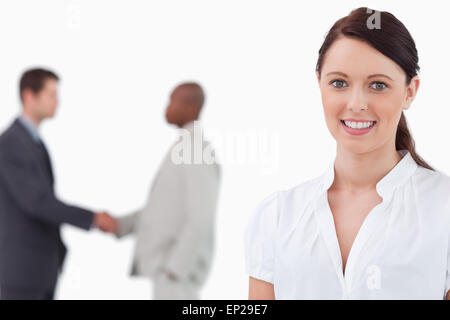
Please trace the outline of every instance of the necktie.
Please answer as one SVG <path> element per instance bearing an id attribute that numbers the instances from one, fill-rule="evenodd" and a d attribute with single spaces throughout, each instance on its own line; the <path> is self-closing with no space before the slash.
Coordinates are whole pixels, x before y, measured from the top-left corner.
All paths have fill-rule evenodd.
<path id="1" fill-rule="evenodd" d="M 53 174 L 50 159 L 47 149 L 45 146 L 45 145 L 42 140 L 39 139 L 38 145 L 42 152 L 44 158 L 45 164 L 48 170 L 49 175 L 52 182 L 53 184 Z"/>

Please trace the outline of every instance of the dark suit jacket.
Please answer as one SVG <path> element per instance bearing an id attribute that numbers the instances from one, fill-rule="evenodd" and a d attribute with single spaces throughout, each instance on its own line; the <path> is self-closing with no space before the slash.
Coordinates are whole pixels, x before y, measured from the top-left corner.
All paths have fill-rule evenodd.
<path id="1" fill-rule="evenodd" d="M 0 137 L 0 285 L 38 289 L 46 289 L 56 285 L 58 274 L 61 270 L 67 250 L 61 239 L 60 232 L 60 224 L 67 223 L 88 230 L 93 222 L 93 212 L 66 204 L 57 199 L 54 192 L 54 183 L 50 159 L 46 150 L 37 143 L 26 130 L 24 126 L 16 119 L 13 123 Z"/>

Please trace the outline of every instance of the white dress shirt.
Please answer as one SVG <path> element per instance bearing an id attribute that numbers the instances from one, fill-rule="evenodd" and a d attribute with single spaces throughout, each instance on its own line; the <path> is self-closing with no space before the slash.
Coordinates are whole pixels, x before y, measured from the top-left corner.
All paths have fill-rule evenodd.
<path id="1" fill-rule="evenodd" d="M 334 160 L 323 175 L 288 190 L 276 192 L 264 200 L 255 211 L 247 226 L 245 237 L 246 271 L 252 277 L 274 283 L 275 299 L 443 299 L 450 288 L 450 178 L 439 171 L 432 171 L 417 165 L 409 153 L 402 149 L 403 158 L 392 170 L 377 183 L 376 190 L 384 200 L 373 208 L 363 222 L 350 250 L 344 276 L 341 255 L 333 218 L 328 201 L 327 192 L 334 180 Z"/>
<path id="2" fill-rule="evenodd" d="M 18 119 L 27 131 L 31 136 L 35 142 L 39 143 L 42 141 L 39 134 L 38 128 L 34 122 L 25 114 L 22 114 L 22 115 L 18 117 Z"/>

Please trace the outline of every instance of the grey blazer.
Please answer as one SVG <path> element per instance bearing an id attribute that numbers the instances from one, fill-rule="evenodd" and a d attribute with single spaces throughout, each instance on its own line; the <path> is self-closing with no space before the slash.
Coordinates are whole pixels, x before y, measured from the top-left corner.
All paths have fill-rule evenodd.
<path id="1" fill-rule="evenodd" d="M 169 269 L 181 279 L 194 282 L 200 285 L 204 283 L 210 270 L 213 256 L 215 239 L 214 234 L 216 213 L 221 175 L 220 167 L 217 163 L 205 164 L 176 164 L 170 159 L 177 142 L 170 149 L 162 163 L 153 183 L 145 207 L 119 219 L 119 228 L 117 236 L 122 237 L 129 234 L 136 234 L 136 244 L 131 275 L 142 275 L 153 279 L 157 273 L 165 269 Z M 211 145 L 203 139 L 203 146 L 211 150 Z M 193 131 L 191 126 L 186 126 L 187 130 Z"/>
<path id="2" fill-rule="evenodd" d="M 38 289 L 48 289 L 56 284 L 58 274 L 61 270 L 67 250 L 60 237 L 60 227 L 64 222 L 87 230 L 91 227 L 93 220 L 93 212 L 66 204 L 57 199 L 54 192 L 54 181 L 50 159 L 46 149 L 35 142 L 17 118 L 12 124 L 0 137 L 0 285 L 5 286 Z"/>

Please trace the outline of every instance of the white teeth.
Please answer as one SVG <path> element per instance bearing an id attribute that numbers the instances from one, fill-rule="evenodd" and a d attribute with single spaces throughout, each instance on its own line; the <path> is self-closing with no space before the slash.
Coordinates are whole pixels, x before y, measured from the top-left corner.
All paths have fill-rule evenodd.
<path id="1" fill-rule="evenodd" d="M 348 121 L 344 121 L 345 125 L 348 127 L 355 129 L 364 129 L 372 126 L 374 123 L 373 121 L 369 122 L 362 122 Z"/>

